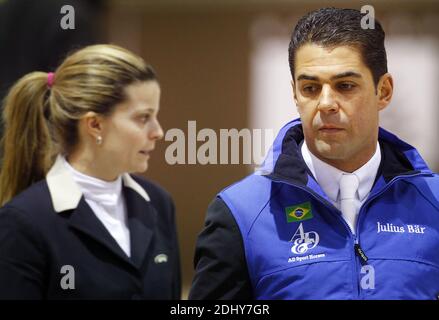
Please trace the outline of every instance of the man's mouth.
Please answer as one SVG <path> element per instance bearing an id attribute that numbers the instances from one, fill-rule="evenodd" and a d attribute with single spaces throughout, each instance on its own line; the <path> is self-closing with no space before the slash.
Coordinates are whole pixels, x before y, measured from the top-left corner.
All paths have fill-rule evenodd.
<path id="1" fill-rule="evenodd" d="M 325 125 L 321 127 L 318 130 L 323 133 L 336 133 L 340 132 L 344 130 L 343 128 L 332 125 Z"/>

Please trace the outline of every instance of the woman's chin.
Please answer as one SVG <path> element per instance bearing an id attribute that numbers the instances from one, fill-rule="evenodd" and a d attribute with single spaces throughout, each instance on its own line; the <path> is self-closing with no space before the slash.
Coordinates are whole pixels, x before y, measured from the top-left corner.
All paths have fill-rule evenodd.
<path id="1" fill-rule="evenodd" d="M 146 162 L 139 164 L 136 166 L 137 168 L 136 172 L 142 173 L 146 171 L 147 171 L 148 167 L 148 163 L 146 160 Z"/>

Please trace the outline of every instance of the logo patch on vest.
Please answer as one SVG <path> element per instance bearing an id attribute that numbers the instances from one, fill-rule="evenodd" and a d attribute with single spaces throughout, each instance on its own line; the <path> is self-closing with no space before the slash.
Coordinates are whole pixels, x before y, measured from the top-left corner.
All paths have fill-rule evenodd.
<path id="1" fill-rule="evenodd" d="M 315 248 L 318 244 L 320 240 L 320 237 L 318 233 L 314 231 L 305 232 L 302 222 L 299 226 L 290 241 L 294 244 L 291 248 L 291 252 L 297 256 L 288 258 L 288 263 L 293 263 L 312 260 L 326 258 L 326 253 L 309 254 L 305 254 L 309 251 Z"/>
<path id="2" fill-rule="evenodd" d="M 285 209 L 287 221 L 288 223 L 293 222 L 298 222 L 308 220 L 312 218 L 313 218 L 313 216 L 310 202 L 306 202 L 301 204 L 293 206 L 287 207 Z"/>
<path id="3" fill-rule="evenodd" d="M 387 233 L 402 233 L 400 234 L 407 233 L 411 234 L 422 235 L 426 233 L 426 231 L 427 227 L 425 227 L 418 225 L 407 224 L 405 225 L 395 225 L 392 223 L 384 223 L 377 221 L 377 234 L 382 232 Z"/>
<path id="4" fill-rule="evenodd" d="M 303 254 L 310 250 L 314 249 L 318 245 L 320 238 L 318 233 L 314 231 L 305 232 L 302 223 L 301 223 L 296 231 L 290 241 L 293 245 L 290 251 L 295 254 Z"/>

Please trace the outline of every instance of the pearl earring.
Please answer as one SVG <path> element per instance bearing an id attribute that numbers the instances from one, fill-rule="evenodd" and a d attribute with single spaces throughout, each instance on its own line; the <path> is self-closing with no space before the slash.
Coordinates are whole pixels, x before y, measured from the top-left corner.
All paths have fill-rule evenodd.
<path id="1" fill-rule="evenodd" d="M 102 138 L 103 137 L 99 136 L 96 138 L 96 142 L 98 145 L 102 144 Z"/>

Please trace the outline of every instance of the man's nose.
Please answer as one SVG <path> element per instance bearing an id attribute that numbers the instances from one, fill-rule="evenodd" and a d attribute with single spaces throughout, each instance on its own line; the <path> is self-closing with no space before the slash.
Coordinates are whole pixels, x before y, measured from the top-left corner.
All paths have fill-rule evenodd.
<path id="1" fill-rule="evenodd" d="M 330 85 L 326 84 L 322 86 L 318 107 L 320 111 L 333 113 L 338 111 L 338 105 L 335 100 L 334 93 Z"/>

